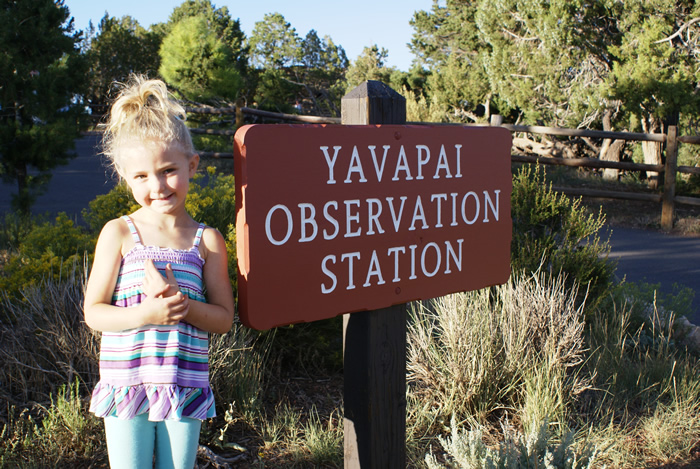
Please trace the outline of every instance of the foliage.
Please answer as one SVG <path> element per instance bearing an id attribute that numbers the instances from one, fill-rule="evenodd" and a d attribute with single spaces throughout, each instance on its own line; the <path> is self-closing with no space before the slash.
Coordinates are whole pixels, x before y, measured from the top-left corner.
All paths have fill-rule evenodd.
<path id="1" fill-rule="evenodd" d="M 248 47 L 244 44 L 245 36 L 240 26 L 240 20 L 232 18 L 227 6 L 216 8 L 210 0 L 185 0 L 177 7 L 172 12 L 167 23 L 162 26 L 164 33 L 170 32 L 173 27 L 182 20 L 191 17 L 202 17 L 206 19 L 207 26 L 213 30 L 218 38 L 232 50 L 234 67 L 239 74 L 245 75 L 248 61 Z"/>
<path id="2" fill-rule="evenodd" d="M 301 42 L 295 30 L 280 13 L 269 13 L 264 16 L 263 20 L 256 22 L 249 41 L 251 52 L 251 62 L 255 68 L 266 69 L 280 69 L 292 66 L 297 64 Z"/>
<path id="3" fill-rule="evenodd" d="M 25 216 L 17 213 L 6 213 L 3 221 L 0 225 L 0 251 L 3 251 L 7 254 L 17 251 L 22 242 L 31 231 L 38 221 L 38 217 Z"/>
<path id="4" fill-rule="evenodd" d="M 614 264 L 606 258 L 610 250 L 609 242 L 601 240 L 599 233 L 606 218 L 600 211 L 597 215 L 589 214 L 579 199 L 570 199 L 566 195 L 556 193 L 545 182 L 544 170 L 538 165 L 534 170 L 529 166 L 524 166 L 514 175 L 511 212 L 513 223 L 513 235 L 511 247 L 511 264 L 515 272 L 522 270 L 535 271 L 541 267 L 555 275 L 562 271 L 567 277 L 569 283 L 576 282 L 588 289 L 590 300 L 594 302 L 606 293 L 613 280 Z"/>
<path id="5" fill-rule="evenodd" d="M 410 23 L 415 30 L 410 46 L 420 66 L 426 66 L 431 70 L 426 83 L 429 107 L 433 108 L 432 113 L 440 117 L 439 121 L 477 121 L 479 113 L 488 119 L 490 112 L 488 104 L 492 96 L 489 86 L 489 79 L 479 57 L 479 52 L 483 45 L 479 38 L 475 16 L 477 8 L 474 2 L 460 4 L 450 1 L 444 6 L 435 1 L 430 11 L 417 11 Z"/>
<path id="6" fill-rule="evenodd" d="M 264 366 L 269 348 L 269 337 L 261 337 L 254 331 L 243 326 L 237 320 L 227 334 L 210 336 L 210 349 L 209 353 L 210 371 L 210 380 L 218 405 L 224 407 L 229 404 L 235 414 L 246 419 L 252 419 L 262 411 L 263 399 L 261 384 L 264 379 Z M 218 436 L 223 437 L 225 430 Z"/>
<path id="7" fill-rule="evenodd" d="M 160 59 L 158 52 L 162 39 L 161 35 L 153 31 L 144 29 L 136 20 L 129 16 L 117 18 L 106 15 L 99 22 L 97 34 L 90 30 L 91 36 L 87 38 L 88 43 L 85 55 L 89 64 L 88 79 L 88 86 L 85 97 L 92 106 L 97 105 L 96 111 L 101 113 L 101 106 L 106 106 L 109 100 L 111 88 L 115 82 L 125 82 L 131 73 L 152 76 L 156 74 L 160 65 Z"/>
<path id="8" fill-rule="evenodd" d="M 256 86 L 254 100 L 258 108 L 279 112 L 290 113 L 294 110 L 291 98 L 301 93 L 301 86 L 293 82 L 288 77 L 288 73 L 284 70 L 271 68 L 257 71 L 256 76 Z"/>
<path id="9" fill-rule="evenodd" d="M 237 265 L 235 227 L 235 176 L 216 174 L 214 167 L 208 167 L 206 176 L 196 175 L 190 186 L 186 203 L 186 207 L 191 216 L 196 220 L 217 229 L 225 238 L 228 255 L 229 271 L 235 298 L 237 291 Z M 206 178 L 204 185 L 200 184 L 200 180 Z"/>
<path id="10" fill-rule="evenodd" d="M 175 24 L 163 40 L 160 50 L 161 64 L 159 71 L 164 79 L 191 100 L 210 100 L 214 98 L 235 100 L 242 85 L 240 73 L 236 69 L 236 55 L 231 45 L 225 42 L 209 24 L 205 16 L 192 16 L 181 20 Z"/>
<path id="11" fill-rule="evenodd" d="M 62 0 L 28 0 L 5 2 L 0 10 L 0 79 L 0 162 L 0 175 L 4 181 L 17 183 L 17 192 L 12 199 L 13 208 L 27 215 L 34 200 L 44 190 L 51 175 L 50 171 L 59 164 L 65 164 L 73 155 L 68 152 L 79 132 L 82 110 L 77 96 L 81 92 L 85 75 L 84 62 L 79 53 L 80 33 L 73 30 L 73 22 L 69 19 L 69 12 Z"/>
<path id="12" fill-rule="evenodd" d="M 293 68 L 295 82 L 303 84 L 303 91 L 300 96 L 303 112 L 318 115 L 339 117 L 340 113 L 340 100 L 344 93 L 344 76 L 348 66 L 348 59 L 342 46 L 336 44 L 329 35 L 319 38 L 315 30 L 310 30 L 301 42 L 300 49 L 300 61 L 301 65 Z"/>
<path id="13" fill-rule="evenodd" d="M 587 378 L 577 372 L 584 357 L 583 330 L 583 307 L 576 305 L 576 290 L 567 290 L 562 277 L 549 278 L 547 273 L 538 272 L 533 274 L 517 274 L 505 285 L 484 290 L 454 294 L 416 305 L 411 311 L 408 334 L 407 368 L 410 393 L 416 397 L 418 405 L 428 407 L 434 423 L 448 421 L 451 415 L 461 420 L 472 415 L 485 420 L 502 408 L 518 409 L 518 420 L 530 431 L 545 418 L 554 417 L 560 425 L 564 425 L 574 397 L 587 387 Z"/>
<path id="14" fill-rule="evenodd" d="M 89 227 L 92 232 L 96 234 L 100 232 L 105 224 L 111 220 L 132 213 L 140 207 L 133 197 L 128 186 L 124 181 L 120 181 L 109 193 L 99 195 L 88 204 L 88 208 L 82 210 L 82 217 Z"/>
<path id="15" fill-rule="evenodd" d="M 654 131 L 663 119 L 680 112 L 696 115 L 699 97 L 695 90 L 697 79 L 696 75 L 697 61 L 693 51 L 697 50 L 698 30 L 689 27 L 683 35 L 673 39 L 669 39 L 680 25 L 697 16 L 700 10 L 694 2 L 670 0 L 648 3 L 639 0 L 612 6 L 611 11 L 618 16 L 617 27 L 619 35 L 615 44 L 609 48 L 613 61 L 612 72 L 607 82 L 608 90 L 612 99 L 621 99 L 626 110 L 640 118 L 645 131 Z"/>
<path id="16" fill-rule="evenodd" d="M 353 89 L 365 81 L 370 80 L 374 80 L 381 81 L 388 84 L 390 81 L 391 75 L 394 69 L 385 66 L 385 62 L 388 57 L 388 51 L 383 48 L 380 49 L 376 44 L 372 46 L 364 48 L 360 56 L 351 64 L 346 73 L 347 89 L 348 91 Z"/>
<path id="17" fill-rule="evenodd" d="M 697 53 L 700 49 L 700 26 L 692 19 L 698 17 L 699 8 L 694 2 L 673 0 L 619 2 L 610 0 L 583 1 L 553 0 L 507 0 L 496 2 L 434 1 L 430 10 L 416 12 L 411 22 L 414 32 L 411 47 L 419 64 L 429 69 L 427 105 L 437 108 L 431 114 L 441 115 L 443 120 L 464 122 L 488 120 L 490 113 L 500 113 L 508 119 L 528 124 L 601 129 L 608 118 L 610 130 L 616 127 L 649 132 L 659 132 L 664 126 L 678 121 L 678 115 L 697 116 Z M 652 143 L 643 145 L 646 161 L 660 163 L 660 145 Z M 595 154 L 602 149 L 594 145 L 577 151 L 591 151 Z"/>
<path id="18" fill-rule="evenodd" d="M 451 424 L 451 435 L 449 439 L 439 438 L 440 443 L 450 456 L 447 466 L 440 464 L 433 454 L 426 455 L 426 463 L 429 469 L 453 468 L 480 469 L 590 469 L 594 467 L 598 453 L 597 448 L 587 445 L 578 452 L 574 447 L 574 436 L 571 431 L 559 442 L 554 441 L 547 421 L 527 435 L 518 434 L 511 429 L 504 428 L 505 439 L 496 450 L 487 447 L 483 442 L 483 430 L 479 428 L 467 431 L 460 429 L 453 417 Z"/>
<path id="19" fill-rule="evenodd" d="M 0 336 L 3 346 L 0 352 L 0 381 L 4 384 L 0 389 L 0 395 L 5 402 L 21 404 L 30 402 L 47 402 L 50 394 L 56 392 L 59 385 L 77 380 L 86 388 L 95 383 L 98 376 L 98 335 L 90 330 L 83 322 L 83 280 L 84 270 L 81 263 L 76 263 L 61 279 L 48 279 L 35 285 L 25 286 L 21 288 L 21 300 L 5 295 L 0 303 Z"/>
<path id="20" fill-rule="evenodd" d="M 254 99 L 259 108 L 291 113 L 297 112 L 331 116 L 339 114 L 340 102 L 343 92 L 343 76 L 348 65 L 348 61 L 344 49 L 333 42 L 330 36 L 318 37 L 316 30 L 310 30 L 303 39 L 280 13 L 267 14 L 263 21 L 257 22 L 249 41 L 253 66 L 255 70 L 256 83 Z"/>
<path id="21" fill-rule="evenodd" d="M 4 291 L 6 295 L 18 296 L 22 288 L 37 284 L 50 279 L 57 280 L 70 273 L 76 263 L 80 263 L 86 253 L 92 253 L 94 248 L 93 239 L 84 229 L 78 226 L 64 213 L 60 213 L 53 222 L 46 222 L 35 226 L 22 240 L 16 251 L 9 254 L 0 274 L 0 289 Z"/>
<path id="22" fill-rule="evenodd" d="M 683 462 L 692 457 L 692 447 L 697 443 L 700 431 L 695 424 L 697 418 L 688 417 L 697 414 L 700 403 L 698 376 L 700 361 L 677 342 L 672 310 L 660 311 L 646 292 L 639 298 L 630 295 L 638 291 L 644 292 L 647 287 L 633 288 L 623 285 L 588 319 L 587 343 L 590 349 L 586 367 L 596 372 L 591 386 L 599 390 L 588 393 L 579 404 L 581 419 L 592 423 L 593 439 L 608 447 L 604 460 L 613 467 L 647 467 L 649 461 Z"/>
<path id="23" fill-rule="evenodd" d="M 8 423 L 3 426 L 0 441 L 0 467 L 87 467 L 97 461 L 106 461 L 106 449 L 102 436 L 102 425 L 100 419 L 88 413 L 81 396 L 80 389 L 77 382 L 72 385 L 62 385 L 55 396 L 51 395 L 51 404 L 48 408 L 37 404 L 32 411 L 25 409 L 17 415 L 11 415 Z M 9 410 L 14 414 L 14 409 Z"/>

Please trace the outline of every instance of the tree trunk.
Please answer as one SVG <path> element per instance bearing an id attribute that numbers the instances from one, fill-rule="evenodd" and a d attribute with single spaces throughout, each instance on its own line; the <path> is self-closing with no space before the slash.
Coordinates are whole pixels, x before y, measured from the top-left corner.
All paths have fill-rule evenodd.
<path id="1" fill-rule="evenodd" d="M 13 204 L 18 212 L 23 215 L 29 215 L 31 207 L 31 202 L 28 184 L 28 173 L 26 164 L 18 164 L 18 166 L 15 170 L 18 192 L 17 196 Z"/>
<path id="2" fill-rule="evenodd" d="M 644 159 L 644 164 L 662 164 L 662 146 L 660 142 L 654 142 L 644 141 L 642 144 Z M 642 125 L 644 133 L 656 133 L 660 128 L 660 121 L 656 117 L 649 115 L 642 118 Z M 647 183 L 649 188 L 656 189 L 659 187 L 659 173 L 654 171 L 647 171 Z"/>
<path id="3" fill-rule="evenodd" d="M 604 139 L 603 143 L 600 149 L 599 159 L 606 161 L 612 161 L 619 162 L 621 153 L 625 142 L 622 140 Z M 618 180 L 620 171 L 619 169 L 605 168 L 603 171 L 603 178 L 610 180 Z M 602 122 L 604 131 L 612 131 L 611 118 L 612 111 L 609 109 L 604 112 Z"/>

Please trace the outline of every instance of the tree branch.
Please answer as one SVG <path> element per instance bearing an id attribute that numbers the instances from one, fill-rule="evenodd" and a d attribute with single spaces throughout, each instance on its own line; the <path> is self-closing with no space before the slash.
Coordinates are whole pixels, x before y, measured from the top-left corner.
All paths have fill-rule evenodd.
<path id="1" fill-rule="evenodd" d="M 680 27 L 675 33 L 668 37 L 661 40 L 655 41 L 654 44 L 657 44 L 668 41 L 670 43 L 675 38 L 680 36 L 685 29 L 688 28 L 699 21 L 700 21 L 700 18 L 694 18 Z"/>

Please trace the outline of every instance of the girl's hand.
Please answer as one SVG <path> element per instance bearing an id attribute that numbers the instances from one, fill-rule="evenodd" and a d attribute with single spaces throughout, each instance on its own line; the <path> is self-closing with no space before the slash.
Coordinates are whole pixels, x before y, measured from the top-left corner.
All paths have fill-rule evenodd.
<path id="1" fill-rule="evenodd" d="M 149 259 L 145 261 L 144 271 L 145 269 L 145 276 L 143 284 L 143 290 L 145 295 L 152 298 L 159 297 L 163 297 L 163 298 L 172 296 L 179 292 L 179 286 L 175 278 L 170 262 L 166 266 L 166 279 L 162 276 L 155 266 L 152 260 Z"/>
<path id="2" fill-rule="evenodd" d="M 143 309 L 143 320 L 144 324 L 161 325 L 175 325 L 186 317 L 189 312 L 190 303 L 188 297 L 178 290 L 174 295 L 167 297 L 153 297 L 147 296 L 140 305 Z"/>

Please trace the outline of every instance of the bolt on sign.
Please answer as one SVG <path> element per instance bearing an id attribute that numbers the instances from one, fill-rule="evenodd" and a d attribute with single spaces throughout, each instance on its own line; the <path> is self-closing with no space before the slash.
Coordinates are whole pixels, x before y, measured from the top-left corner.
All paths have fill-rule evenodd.
<path id="1" fill-rule="evenodd" d="M 378 309 L 402 303 L 504 283 L 510 276 L 511 214 L 511 133 L 499 127 L 399 126 L 248 125 L 239 129 L 234 138 L 236 187 L 239 312 L 243 324 L 258 329 L 329 318 L 344 313 Z"/>

